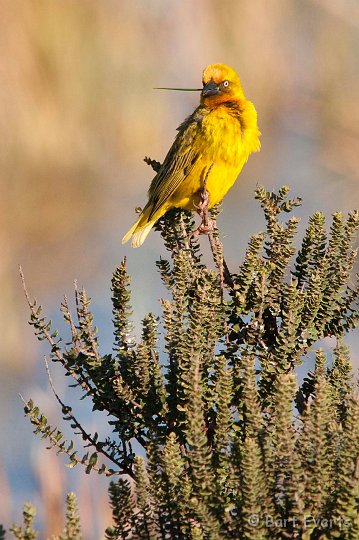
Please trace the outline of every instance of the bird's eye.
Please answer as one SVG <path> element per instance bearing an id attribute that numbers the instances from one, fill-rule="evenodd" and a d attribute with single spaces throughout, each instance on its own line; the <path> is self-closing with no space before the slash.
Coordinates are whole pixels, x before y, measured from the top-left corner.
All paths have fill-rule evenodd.
<path id="1" fill-rule="evenodd" d="M 223 82 L 223 86 L 226 87 L 230 86 L 229 85 L 229 81 L 227 80 L 226 80 Z"/>

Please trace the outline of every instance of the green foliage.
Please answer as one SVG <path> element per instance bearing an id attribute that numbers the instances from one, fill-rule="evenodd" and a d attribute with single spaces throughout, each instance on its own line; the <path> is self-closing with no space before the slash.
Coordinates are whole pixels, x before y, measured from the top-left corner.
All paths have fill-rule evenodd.
<path id="1" fill-rule="evenodd" d="M 73 493 L 69 493 L 66 498 L 66 522 L 64 530 L 59 536 L 52 535 L 51 540 L 82 540 L 81 528 L 79 515 L 76 495 Z M 38 537 L 38 533 L 33 527 L 36 514 L 36 510 L 32 504 L 26 503 L 23 510 L 23 526 L 13 525 L 10 529 L 16 539 L 21 540 L 34 540 Z M 3 534 L 2 538 L 5 538 L 4 533 Z M 1 526 L 0 527 L 3 530 Z"/>
<path id="2" fill-rule="evenodd" d="M 63 344 L 35 302 L 29 299 L 31 322 L 39 339 L 50 342 L 50 359 L 61 363 L 66 373 L 82 391 L 84 398 L 92 401 L 93 409 L 107 413 L 110 435 L 100 442 L 98 435 L 85 432 L 71 410 L 53 390 L 65 419 L 91 450 L 80 458 L 72 442 L 66 443 L 60 430 L 51 426 L 31 400 L 25 404 L 25 413 L 43 438 L 54 448 L 70 457 L 69 467 L 82 464 L 87 471 L 121 476 L 109 488 L 114 524 L 106 530 L 106 539 L 279 539 L 286 538 L 350 540 L 359 538 L 359 402 L 351 371 L 349 352 L 341 340 L 347 331 L 357 326 L 359 288 L 350 281 L 356 253 L 351 246 L 359 225 L 359 212 L 350 213 L 346 220 L 340 213 L 335 214 L 328 234 L 322 213 L 313 214 L 296 256 L 295 238 L 298 220 L 292 217 L 285 224 L 279 220 L 282 213 L 290 213 L 301 201 L 288 199 L 286 186 L 276 194 L 258 188 L 256 195 L 264 211 L 267 230 L 251 237 L 246 255 L 237 272 L 231 274 L 225 263 L 217 229 L 209 239 L 217 271 L 203 264 L 198 240 L 190 237 L 195 224 L 191 214 L 177 210 L 168 213 L 157 225 L 171 258 L 156 263 L 170 298 L 162 301 L 163 316 L 160 322 L 152 312 L 144 317 L 141 337 L 137 343 L 132 335 L 130 281 L 124 260 L 114 273 L 112 281 L 114 354 L 101 355 L 86 292 L 75 290 L 76 310 L 75 318 L 65 297 L 61 310 L 71 330 L 71 345 Z M 299 385 L 296 368 L 312 358 L 314 344 L 326 337 L 336 337 L 337 344 L 332 354 L 317 347 L 315 368 Z M 163 327 L 164 345 L 160 351 L 159 331 Z M 142 449 L 137 456 L 133 450 L 134 441 Z M 73 538 L 81 538 L 76 525 Z M 68 532 L 59 538 L 71 538 Z"/>
<path id="3" fill-rule="evenodd" d="M 67 495 L 66 502 L 66 523 L 65 528 L 62 534 L 61 533 L 57 540 L 82 540 L 82 536 L 78 508 L 77 499 L 75 494 L 71 492 Z"/>
<path id="4" fill-rule="evenodd" d="M 38 536 L 36 531 L 33 526 L 35 521 L 36 511 L 35 507 L 30 503 L 25 503 L 23 510 L 23 526 L 13 525 L 10 529 L 14 536 L 18 540 L 36 540 L 37 536 Z"/>
<path id="5" fill-rule="evenodd" d="M 132 522 L 132 518 L 134 510 L 134 504 L 129 481 L 126 479 L 121 478 L 116 483 L 111 481 L 109 488 L 110 505 L 111 505 L 113 516 L 114 526 L 106 528 L 106 539 L 110 540 L 118 538 L 125 539 L 131 537 Z"/>

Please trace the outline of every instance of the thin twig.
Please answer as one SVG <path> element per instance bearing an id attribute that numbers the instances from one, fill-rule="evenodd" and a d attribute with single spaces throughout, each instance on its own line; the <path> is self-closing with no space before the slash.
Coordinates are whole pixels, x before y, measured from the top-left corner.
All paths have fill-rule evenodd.
<path id="1" fill-rule="evenodd" d="M 122 465 L 119 461 L 112 457 L 103 447 L 103 443 L 94 440 L 91 434 L 87 433 L 79 422 L 73 414 L 71 407 L 67 406 L 61 399 L 57 393 L 53 383 L 47 359 L 45 356 L 44 360 L 47 374 L 50 386 L 56 399 L 61 406 L 64 412 L 67 416 L 72 422 L 72 428 L 79 430 L 83 440 L 85 441 L 89 441 L 89 445 L 94 447 L 98 453 L 100 453 L 103 455 L 122 470 L 123 474 L 127 474 L 133 478 L 134 478 L 134 475 L 130 468 Z M 93 466 L 94 470 L 99 470 L 99 469 Z"/>
<path id="2" fill-rule="evenodd" d="M 82 373 L 80 378 L 76 372 L 69 368 L 68 364 L 53 338 L 52 339 L 51 334 L 46 328 L 42 327 L 42 331 L 51 347 L 53 355 L 54 353 L 58 360 L 81 388 L 89 395 L 93 397 L 96 395 L 96 388 L 92 387 L 85 379 L 86 376 Z M 36 320 L 38 317 L 34 308 L 35 304 L 31 301 L 21 266 L 20 265 L 19 269 L 24 291 L 31 313 Z M 72 332 L 77 336 L 76 328 L 71 315 L 70 324 Z M 117 419 L 118 415 L 112 407 L 108 407 L 108 412 Z M 136 408 L 141 409 L 141 405 L 134 400 L 130 400 L 129 403 Z M 78 294 L 77 283 L 75 280 L 76 302 L 78 307 Z M 145 439 L 137 437 L 140 444 L 144 445 Z M 128 387 L 123 383 L 124 386 Z"/>
<path id="3" fill-rule="evenodd" d="M 186 249 L 189 250 L 190 250 L 189 237 L 187 233 L 187 231 L 184 225 L 183 216 L 182 212 L 181 212 L 179 221 L 182 234 Z"/>
<path id="4" fill-rule="evenodd" d="M 220 240 L 218 236 L 218 230 L 215 224 L 215 231 L 211 233 L 208 233 L 208 236 L 213 257 L 215 263 L 219 271 L 220 275 L 221 287 L 225 284 L 230 292 L 234 292 L 234 283 L 232 279 L 231 275 L 226 262 L 223 255 L 223 245 Z"/>
<path id="5" fill-rule="evenodd" d="M 72 344 L 74 345 L 74 349 L 78 355 L 81 351 L 80 341 L 78 331 L 77 331 L 69 305 L 67 296 L 65 294 L 64 296 L 64 300 L 63 305 L 67 312 L 63 314 L 68 317 L 68 323 L 69 321 L 72 337 Z"/>
<path id="6" fill-rule="evenodd" d="M 53 354 L 56 356 L 60 363 L 64 366 L 67 371 L 76 381 L 88 394 L 93 395 L 95 390 L 86 382 L 76 374 L 73 370 L 69 369 L 68 365 L 66 361 L 56 343 L 52 337 L 50 332 L 44 327 L 42 327 L 42 331 L 48 342 L 51 346 Z M 37 314 L 34 308 L 34 304 L 30 298 L 21 265 L 19 269 L 23 288 L 31 313 L 36 320 L 38 318 Z"/>
<path id="7" fill-rule="evenodd" d="M 208 237 L 213 257 L 213 259 L 217 268 L 219 272 L 220 280 L 221 291 L 222 295 L 222 300 L 223 298 L 223 288 L 224 284 L 223 267 L 223 255 L 221 259 L 221 257 L 220 253 L 218 250 L 218 246 L 215 239 L 213 232 L 209 232 Z"/>
<path id="8" fill-rule="evenodd" d="M 85 324 L 87 328 L 88 332 L 88 337 L 90 341 L 92 350 L 95 357 L 99 365 L 101 363 L 101 359 L 98 347 L 98 344 L 96 340 L 93 336 L 93 331 L 91 327 L 91 324 L 88 318 L 91 315 L 88 308 L 89 302 L 84 288 L 83 287 L 79 295 L 80 296 L 81 308 L 82 308 L 78 314 L 79 318 L 79 323 L 81 327 L 81 319 Z"/>

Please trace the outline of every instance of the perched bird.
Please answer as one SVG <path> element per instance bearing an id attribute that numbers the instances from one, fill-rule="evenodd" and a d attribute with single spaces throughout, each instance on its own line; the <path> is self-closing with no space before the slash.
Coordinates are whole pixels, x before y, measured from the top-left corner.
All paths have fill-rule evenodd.
<path id="1" fill-rule="evenodd" d="M 203 70 L 203 88 L 194 90 L 201 91 L 200 104 L 191 115 L 180 125 L 174 142 L 152 182 L 148 194 L 148 201 L 136 222 L 124 237 L 122 243 L 127 242 L 132 236 L 132 247 L 139 247 L 144 241 L 156 221 L 172 208 L 181 208 L 195 212 L 200 207 L 202 217 L 204 209 L 210 208 L 220 202 L 234 183 L 251 153 L 259 151 L 260 147 L 256 110 L 253 104 L 245 98 L 239 77 L 231 67 L 223 64 L 212 64 Z M 204 189 L 208 197 L 203 198 Z"/>

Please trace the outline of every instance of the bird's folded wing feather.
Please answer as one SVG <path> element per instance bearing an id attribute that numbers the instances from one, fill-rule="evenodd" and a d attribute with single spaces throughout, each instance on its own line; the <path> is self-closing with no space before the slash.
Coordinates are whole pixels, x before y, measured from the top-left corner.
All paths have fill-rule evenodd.
<path id="1" fill-rule="evenodd" d="M 180 130 L 161 167 L 158 173 L 154 178 L 149 189 L 149 200 L 148 205 L 151 209 L 149 220 L 171 196 L 185 179 L 191 172 L 201 154 L 197 146 L 201 147 L 201 145 L 196 145 L 196 139 L 200 130 L 199 128 L 198 121 L 194 120 L 193 115 L 180 126 Z"/>

